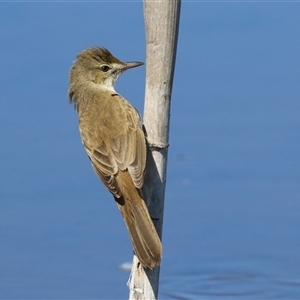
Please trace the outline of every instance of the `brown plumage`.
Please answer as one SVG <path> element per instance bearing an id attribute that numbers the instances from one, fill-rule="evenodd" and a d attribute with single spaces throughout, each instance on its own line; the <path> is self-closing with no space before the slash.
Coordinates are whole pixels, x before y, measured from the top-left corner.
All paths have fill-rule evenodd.
<path id="1" fill-rule="evenodd" d="M 79 117 L 79 128 L 83 144 L 95 171 L 98 176 L 113 195 L 122 214 L 132 242 L 135 253 L 144 267 L 152 268 L 160 263 L 162 252 L 161 243 L 140 192 L 143 183 L 146 160 L 146 143 L 144 134 L 141 127 L 141 121 L 138 113 L 133 106 L 115 91 L 114 86 L 119 76 L 124 70 L 138 66 L 143 64 L 138 62 L 123 63 L 112 55 L 107 49 L 94 47 L 86 50 L 79 54 L 70 71 L 70 77 L 69 94 L 70 102 L 74 102 Z"/>

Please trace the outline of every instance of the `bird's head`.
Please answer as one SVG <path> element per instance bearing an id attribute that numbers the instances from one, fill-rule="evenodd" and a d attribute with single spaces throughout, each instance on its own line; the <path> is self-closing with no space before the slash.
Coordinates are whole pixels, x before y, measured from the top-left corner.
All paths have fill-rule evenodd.
<path id="1" fill-rule="evenodd" d="M 106 89 L 114 92 L 114 87 L 117 80 L 121 73 L 126 70 L 132 68 L 143 65 L 143 62 L 123 62 L 118 59 L 111 54 L 106 48 L 93 47 L 85 50 L 79 54 L 70 71 L 70 89 L 73 87 L 91 84 L 102 89 Z"/>

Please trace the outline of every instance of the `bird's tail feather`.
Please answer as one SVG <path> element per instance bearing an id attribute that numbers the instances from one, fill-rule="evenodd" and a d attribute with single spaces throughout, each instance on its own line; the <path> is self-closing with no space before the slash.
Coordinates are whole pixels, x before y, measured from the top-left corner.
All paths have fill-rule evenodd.
<path id="1" fill-rule="evenodd" d="M 162 253 L 162 245 L 152 221 L 150 217 L 146 206 L 143 200 L 141 198 L 141 203 L 137 204 L 126 198 L 123 205 L 118 204 L 120 210 L 123 216 L 127 229 L 128 229 L 135 253 L 143 266 L 151 269 L 155 266 L 159 264 L 161 259 Z"/>
<path id="2" fill-rule="evenodd" d="M 152 269 L 158 264 L 159 266 L 162 255 L 162 247 L 161 242 L 150 216 L 147 207 L 138 190 L 134 186 L 131 180 L 127 180 L 123 178 L 131 175 L 122 173 L 122 183 L 127 182 L 127 184 L 121 186 L 122 196 L 119 198 L 115 198 L 123 217 L 131 239 L 135 253 L 144 267 Z"/>

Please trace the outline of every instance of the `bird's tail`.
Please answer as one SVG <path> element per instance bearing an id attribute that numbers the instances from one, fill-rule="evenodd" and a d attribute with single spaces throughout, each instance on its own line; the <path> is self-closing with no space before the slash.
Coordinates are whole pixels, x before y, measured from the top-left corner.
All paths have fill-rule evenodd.
<path id="1" fill-rule="evenodd" d="M 123 217 L 131 239 L 136 256 L 138 257 L 142 265 L 147 268 L 153 269 L 153 267 L 160 264 L 162 253 L 162 247 L 161 242 L 150 216 L 148 210 L 144 201 L 135 187 L 132 180 L 127 180 L 122 177 L 122 181 L 124 184 L 124 179 L 127 184 L 121 187 L 122 195 L 120 198 L 115 198 Z M 121 171 L 122 175 L 120 176 L 130 176 L 129 173 L 125 174 Z"/>

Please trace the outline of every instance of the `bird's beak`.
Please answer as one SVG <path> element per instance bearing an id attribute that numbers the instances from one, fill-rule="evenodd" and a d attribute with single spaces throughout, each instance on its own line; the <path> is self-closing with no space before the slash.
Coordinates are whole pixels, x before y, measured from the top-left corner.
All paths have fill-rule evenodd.
<path id="1" fill-rule="evenodd" d="M 143 62 L 127 62 L 120 68 L 122 72 L 123 71 L 124 71 L 128 69 L 140 66 L 144 64 Z"/>

